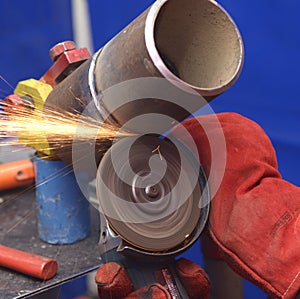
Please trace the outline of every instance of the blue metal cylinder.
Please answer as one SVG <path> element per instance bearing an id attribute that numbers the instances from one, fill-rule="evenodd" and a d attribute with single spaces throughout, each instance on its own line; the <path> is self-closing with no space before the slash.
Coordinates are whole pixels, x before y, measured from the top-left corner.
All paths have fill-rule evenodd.
<path id="1" fill-rule="evenodd" d="M 73 169 L 62 161 L 50 160 L 45 159 L 35 156 L 34 161 L 35 166 L 36 182 L 37 219 L 39 237 L 44 241 L 51 244 L 70 244 L 83 239 L 87 237 L 90 232 L 90 224 L 89 203 L 82 193 L 77 184 Z"/>

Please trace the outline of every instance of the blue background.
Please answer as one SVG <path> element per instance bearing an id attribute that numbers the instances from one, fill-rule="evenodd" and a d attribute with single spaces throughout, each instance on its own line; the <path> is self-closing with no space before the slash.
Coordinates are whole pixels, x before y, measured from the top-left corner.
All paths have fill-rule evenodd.
<path id="1" fill-rule="evenodd" d="M 212 103 L 212 107 L 216 112 L 227 111 L 234 111 L 242 114 L 258 122 L 266 131 L 270 137 L 277 151 L 280 170 L 284 178 L 299 186 L 299 176 L 300 160 L 298 156 L 300 147 L 299 133 L 300 121 L 300 104 L 298 88 L 300 84 L 299 72 L 300 34 L 299 18 L 300 2 L 296 0 L 245 0 L 241 1 L 227 0 L 221 0 L 220 2 L 233 17 L 241 31 L 245 45 L 245 65 L 241 76 L 235 86 Z M 40 78 L 52 63 L 48 55 L 49 48 L 57 42 L 68 39 L 72 39 L 71 8 L 69 0 L 9 0 L 0 0 L 0 75 L 8 81 L 11 87 L 0 79 L 0 99 L 11 93 L 20 80 L 31 78 Z M 89 0 L 95 49 L 98 49 L 145 9 L 153 1 L 147 0 Z M 64 286 L 60 299 L 71 299 L 76 293 L 85 291 L 81 279 L 81 283 L 77 282 Z M 245 299 L 267 297 L 257 288 L 246 282 Z M 201 262 L 198 246 L 194 246 L 186 255 L 196 261 Z"/>

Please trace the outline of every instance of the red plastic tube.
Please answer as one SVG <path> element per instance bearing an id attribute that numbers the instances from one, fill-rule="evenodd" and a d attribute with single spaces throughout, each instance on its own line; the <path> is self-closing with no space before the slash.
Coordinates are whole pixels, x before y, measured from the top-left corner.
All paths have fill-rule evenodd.
<path id="1" fill-rule="evenodd" d="M 2 164 L 0 164 L 0 191 L 11 189 L 19 187 L 28 185 L 34 183 L 35 179 L 35 175 L 33 163 L 30 159 L 26 159 L 28 160 L 24 160 L 13 162 Z"/>
<path id="2" fill-rule="evenodd" d="M 0 245 L 0 266 L 2 266 L 16 271 L 42 280 L 46 280 L 50 279 L 56 275 L 57 269 L 57 264 L 56 260 L 37 255 Z"/>

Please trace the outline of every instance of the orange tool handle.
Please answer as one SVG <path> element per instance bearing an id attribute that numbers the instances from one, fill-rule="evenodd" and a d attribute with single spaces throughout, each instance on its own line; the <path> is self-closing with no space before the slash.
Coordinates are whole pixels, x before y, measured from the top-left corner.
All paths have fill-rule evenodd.
<path id="1" fill-rule="evenodd" d="M 57 262 L 53 259 L 51 259 L 41 256 L 18 250 L 1 245 L 0 246 L 0 266 L 2 266 L 28 275 L 37 278 L 44 280 L 47 280 L 51 278 L 56 275 L 57 269 Z"/>
<path id="2" fill-rule="evenodd" d="M 0 191 L 11 189 L 27 185 L 34 183 L 35 179 L 35 175 L 33 163 L 30 159 L 18 161 L 2 164 L 0 164 Z"/>

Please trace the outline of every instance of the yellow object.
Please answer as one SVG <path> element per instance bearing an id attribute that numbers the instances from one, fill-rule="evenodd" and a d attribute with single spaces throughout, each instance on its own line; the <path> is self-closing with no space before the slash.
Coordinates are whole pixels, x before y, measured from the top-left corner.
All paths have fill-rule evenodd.
<path id="1" fill-rule="evenodd" d="M 14 93 L 20 96 L 20 97 L 29 96 L 33 99 L 34 110 L 32 112 L 32 117 L 36 119 L 37 122 L 42 119 L 42 113 L 44 104 L 48 96 L 52 90 L 52 88 L 49 84 L 33 79 L 29 79 L 24 81 L 20 81 L 14 91 Z M 30 147 L 34 148 L 38 151 L 46 155 L 52 155 L 55 153 L 50 148 L 48 141 L 45 135 L 35 136 L 33 141 L 33 136 L 31 136 L 27 133 L 19 132 L 18 136 L 20 143 Z"/>

